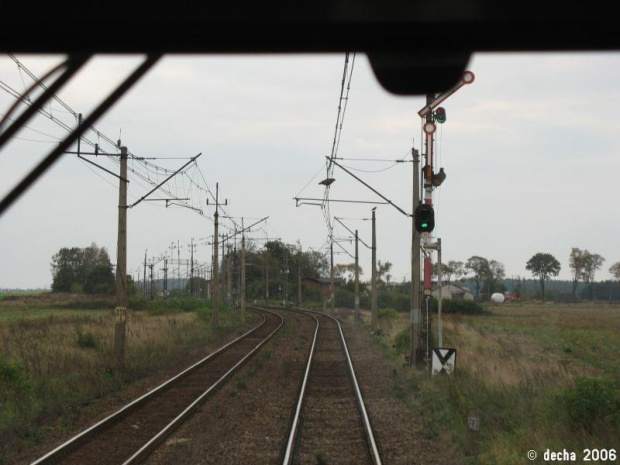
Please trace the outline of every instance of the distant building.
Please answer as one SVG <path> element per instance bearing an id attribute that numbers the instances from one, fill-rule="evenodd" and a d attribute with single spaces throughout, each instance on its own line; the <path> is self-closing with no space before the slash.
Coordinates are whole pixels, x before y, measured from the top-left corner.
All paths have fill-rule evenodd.
<path id="1" fill-rule="evenodd" d="M 303 278 L 302 283 L 306 284 L 308 287 L 317 289 L 321 292 L 322 296 L 326 299 L 330 299 L 330 290 L 331 278 Z M 345 279 L 336 277 L 334 279 L 334 293 L 345 283 Z"/>
<path id="2" fill-rule="evenodd" d="M 441 288 L 441 293 L 442 299 L 463 300 L 474 300 L 474 294 L 469 290 L 465 288 L 458 286 L 454 284 L 444 284 Z M 435 287 L 431 294 L 434 298 L 439 299 L 440 291 L 438 287 Z"/>

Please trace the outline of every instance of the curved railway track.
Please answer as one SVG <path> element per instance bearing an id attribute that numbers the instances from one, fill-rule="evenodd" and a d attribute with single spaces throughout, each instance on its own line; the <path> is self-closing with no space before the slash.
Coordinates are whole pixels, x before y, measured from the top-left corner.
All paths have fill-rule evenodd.
<path id="1" fill-rule="evenodd" d="M 334 318 L 325 314 L 304 312 L 312 316 L 317 322 L 313 340 L 294 413 L 282 464 L 287 465 L 294 463 L 309 464 L 325 462 L 329 463 L 382 464 L 381 457 L 340 323 Z"/>
<path id="2" fill-rule="evenodd" d="M 148 393 L 56 448 L 31 464 L 33 465 L 54 464 L 77 464 L 81 465 L 91 463 L 116 465 L 138 463 L 151 453 L 168 435 L 190 415 L 193 409 L 255 353 L 282 327 L 283 319 L 274 312 L 264 309 L 251 309 L 263 316 L 262 322 L 254 328 Z"/>

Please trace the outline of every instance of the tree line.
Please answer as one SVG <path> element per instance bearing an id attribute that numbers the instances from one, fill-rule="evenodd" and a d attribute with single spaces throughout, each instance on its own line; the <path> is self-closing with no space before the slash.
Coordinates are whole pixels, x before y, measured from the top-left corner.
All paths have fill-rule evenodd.
<path id="1" fill-rule="evenodd" d="M 450 283 L 469 280 L 474 284 L 476 298 L 480 298 L 482 292 L 490 295 L 496 292 L 505 292 L 503 281 L 505 277 L 505 268 L 503 264 L 496 260 L 475 255 L 471 257 L 464 262 L 452 260 L 441 264 L 442 282 Z M 435 264 L 434 269 L 438 270 L 440 264 Z"/>
<path id="2" fill-rule="evenodd" d="M 115 291 L 115 279 L 112 264 L 107 251 L 104 247 L 99 247 L 93 243 L 85 248 L 72 247 L 68 248 L 62 248 L 52 256 L 51 269 L 53 279 L 51 287 L 52 292 L 64 292 L 96 294 L 109 294 Z"/>
<path id="3" fill-rule="evenodd" d="M 569 258 L 569 267 L 571 271 L 572 279 L 572 293 L 575 297 L 579 281 L 584 284 L 589 298 L 594 300 L 595 296 L 594 289 L 596 272 L 600 270 L 605 260 L 600 254 L 593 253 L 586 249 L 572 248 Z M 541 286 L 543 299 L 545 295 L 545 282 L 554 276 L 558 275 L 561 268 L 560 264 L 556 258 L 550 254 L 546 253 L 536 253 L 528 262 L 526 268 L 531 271 L 533 275 L 539 279 Z M 620 262 L 615 262 L 608 270 L 620 285 Z"/>
<path id="4" fill-rule="evenodd" d="M 282 298 L 287 292 L 291 299 L 296 295 L 298 277 L 328 277 L 330 271 L 328 258 L 325 254 L 314 250 L 301 251 L 296 245 L 277 241 L 268 241 L 261 250 L 254 244 L 249 244 L 245 252 L 246 272 L 246 296 L 252 299 L 264 299 L 268 293 L 271 298 Z M 85 248 L 62 248 L 52 257 L 51 268 L 53 279 L 51 288 L 53 292 L 82 292 L 92 294 L 114 293 L 115 281 L 112 264 L 107 250 L 94 243 Z M 463 261 L 452 260 L 441 264 L 442 282 L 449 283 L 470 281 L 474 289 L 476 298 L 480 299 L 483 294 L 489 296 L 496 292 L 506 292 L 504 281 L 506 274 L 504 265 L 496 260 L 474 255 Z M 599 254 L 573 247 L 569 257 L 572 280 L 572 295 L 576 294 L 579 283 L 583 283 L 590 299 L 594 298 L 595 273 L 601 269 L 605 259 Z M 545 285 L 552 278 L 559 275 L 561 264 L 552 254 L 540 252 L 532 256 L 526 264 L 526 268 L 539 282 L 543 299 L 545 295 Z M 379 287 L 383 294 L 399 290 L 399 294 L 409 293 L 408 286 L 391 282 L 392 263 L 388 261 L 382 262 L 378 260 L 377 275 Z M 233 283 L 233 293 L 238 293 L 241 258 L 241 251 L 231 246 L 223 256 L 222 272 L 230 267 Z M 344 279 L 343 289 L 352 292 L 354 288 L 355 263 L 334 265 L 334 275 Z M 320 300 L 320 295 L 316 289 L 302 285 L 303 299 Z M 620 261 L 608 269 L 620 286 Z M 367 294 L 366 284 L 360 280 L 360 291 Z M 435 264 L 435 276 L 439 265 Z M 361 276 L 364 270 L 360 267 L 359 272 Z"/>
<path id="5" fill-rule="evenodd" d="M 496 260 L 491 260 L 478 256 L 472 256 L 466 262 L 456 261 L 449 261 L 441 266 L 442 273 L 445 282 L 462 281 L 468 280 L 472 282 L 475 288 L 476 297 L 480 298 L 481 289 L 490 295 L 494 292 L 504 292 L 505 289 L 502 282 L 505 277 L 504 265 Z M 599 254 L 577 248 L 572 248 L 569 258 L 569 265 L 572 277 L 572 293 L 575 297 L 579 282 L 583 283 L 590 299 L 595 298 L 594 289 L 596 272 L 601 269 L 605 259 Z M 540 252 L 534 255 L 527 261 L 526 268 L 539 282 L 543 299 L 545 295 L 545 284 L 553 277 L 558 276 L 561 269 L 561 264 L 552 254 Z M 616 262 L 608 270 L 620 286 L 620 262 Z"/>

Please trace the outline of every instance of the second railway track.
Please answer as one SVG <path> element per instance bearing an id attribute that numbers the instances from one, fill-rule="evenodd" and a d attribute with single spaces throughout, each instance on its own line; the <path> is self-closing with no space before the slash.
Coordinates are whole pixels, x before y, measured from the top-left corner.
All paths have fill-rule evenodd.
<path id="1" fill-rule="evenodd" d="M 124 407 L 117 412 L 66 442 L 36 461 L 31 465 L 39 465 L 56 463 L 75 464 L 97 463 L 102 465 L 139 463 L 143 459 L 155 448 L 191 413 L 192 409 L 223 382 L 246 360 L 274 335 L 282 325 L 283 319 L 276 313 L 264 310 L 254 310 L 263 315 L 264 320 L 261 324 L 152 391 Z"/>

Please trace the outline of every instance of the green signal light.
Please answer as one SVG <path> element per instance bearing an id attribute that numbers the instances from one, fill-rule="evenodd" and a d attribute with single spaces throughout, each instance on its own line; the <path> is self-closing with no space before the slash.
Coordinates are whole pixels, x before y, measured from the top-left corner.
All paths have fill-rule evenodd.
<path id="1" fill-rule="evenodd" d="M 432 232 L 434 228 L 434 211 L 432 205 L 422 203 L 415 208 L 414 215 L 414 223 L 415 229 L 419 232 Z"/>
<path id="2" fill-rule="evenodd" d="M 438 123 L 442 124 L 446 122 L 446 112 L 444 108 L 442 107 L 438 107 L 435 112 L 435 119 Z"/>

